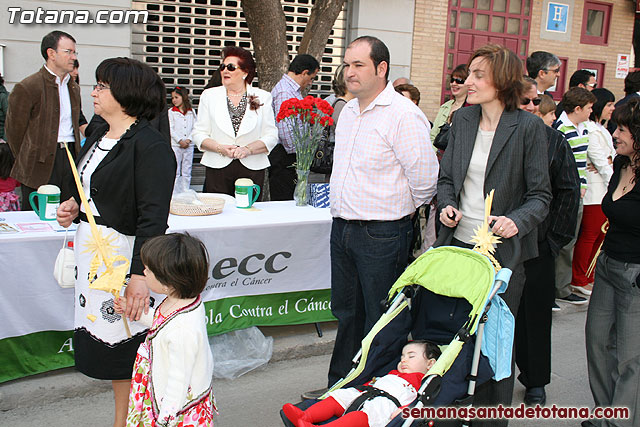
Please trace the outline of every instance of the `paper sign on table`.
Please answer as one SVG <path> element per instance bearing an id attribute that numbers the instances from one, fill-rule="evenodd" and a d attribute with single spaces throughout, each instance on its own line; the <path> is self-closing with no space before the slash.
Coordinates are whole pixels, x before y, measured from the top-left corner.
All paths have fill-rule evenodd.
<path id="1" fill-rule="evenodd" d="M 42 222 L 37 222 L 33 223 L 20 223 L 16 224 L 21 231 L 28 232 L 42 232 L 53 231 L 53 228 L 49 224 Z"/>

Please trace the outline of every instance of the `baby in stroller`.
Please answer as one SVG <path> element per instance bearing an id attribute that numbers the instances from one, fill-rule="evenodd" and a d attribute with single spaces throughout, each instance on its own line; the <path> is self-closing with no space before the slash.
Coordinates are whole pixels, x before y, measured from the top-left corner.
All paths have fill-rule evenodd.
<path id="1" fill-rule="evenodd" d="M 401 359 L 396 370 L 390 371 L 387 375 L 374 379 L 362 386 L 336 390 L 330 393 L 329 397 L 311 406 L 304 411 L 291 404 L 286 404 L 282 407 L 285 416 L 297 427 L 310 427 L 315 423 L 325 421 L 335 416 L 340 418 L 325 425 L 334 427 L 345 426 L 353 427 L 384 426 L 400 412 L 402 408 L 415 400 L 423 378 L 426 373 L 434 364 L 441 353 L 437 345 L 425 340 L 415 340 L 408 343 L 403 347 Z"/>

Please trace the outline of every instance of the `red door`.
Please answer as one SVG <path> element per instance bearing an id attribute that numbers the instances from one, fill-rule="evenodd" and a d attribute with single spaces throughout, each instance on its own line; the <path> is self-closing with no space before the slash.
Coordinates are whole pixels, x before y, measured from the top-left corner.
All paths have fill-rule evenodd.
<path id="1" fill-rule="evenodd" d="M 528 54 L 528 47 L 531 12 L 531 0 L 450 0 L 449 4 L 447 37 L 442 87 L 442 103 L 450 97 L 449 84 L 451 71 L 459 64 L 466 64 L 473 52 L 478 48 L 488 43 L 496 43 L 507 47 L 524 60 Z"/>

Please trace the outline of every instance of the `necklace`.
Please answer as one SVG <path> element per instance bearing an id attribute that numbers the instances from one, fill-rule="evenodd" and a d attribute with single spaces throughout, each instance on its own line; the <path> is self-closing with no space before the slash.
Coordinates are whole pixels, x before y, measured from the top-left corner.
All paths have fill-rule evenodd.
<path id="1" fill-rule="evenodd" d="M 163 307 L 163 311 L 165 317 L 182 308 L 192 303 L 195 299 L 184 299 L 176 298 L 176 300 L 167 307 Z M 164 300 L 162 304 L 163 304 L 168 301 L 170 297 L 168 295 L 167 298 Z"/>
<path id="2" fill-rule="evenodd" d="M 228 89 L 227 91 L 227 96 L 230 97 L 234 97 L 236 98 L 244 96 L 247 93 L 244 91 L 241 93 L 231 93 Z"/>
<path id="3" fill-rule="evenodd" d="M 96 143 L 93 147 L 86 161 L 81 169 L 80 174 L 80 180 L 82 184 L 84 184 L 83 180 L 85 171 L 96 151 L 98 148 L 102 151 L 110 151 L 110 149 L 105 149 L 99 146 L 100 143 L 109 131 L 108 127 L 99 139 L 98 139 Z M 118 139 L 118 141 L 130 130 L 134 127 L 140 122 L 137 118 L 122 134 Z"/>
<path id="4" fill-rule="evenodd" d="M 627 188 L 629 187 L 629 191 L 632 189 L 635 184 L 635 177 L 633 171 L 630 167 L 625 167 L 624 171 L 627 176 L 625 176 L 625 180 L 628 182 L 624 185 L 623 184 L 622 190 L 623 194 L 627 192 Z"/>
<path id="5" fill-rule="evenodd" d="M 163 307 L 164 309 L 164 314 L 165 316 L 169 315 L 172 311 L 170 310 L 173 309 L 180 301 L 180 299 L 176 299 L 174 302 L 167 307 Z M 163 303 L 169 299 L 169 297 L 167 297 L 167 298 Z"/>

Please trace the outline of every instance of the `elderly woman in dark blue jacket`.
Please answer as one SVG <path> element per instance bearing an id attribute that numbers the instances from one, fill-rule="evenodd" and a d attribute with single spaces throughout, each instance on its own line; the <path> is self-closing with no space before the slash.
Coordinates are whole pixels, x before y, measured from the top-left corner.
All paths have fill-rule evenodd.
<path id="1" fill-rule="evenodd" d="M 74 241 L 77 269 L 74 344 L 76 368 L 92 378 L 112 380 L 115 397 L 115 426 L 125 426 L 130 381 L 137 348 L 146 335 L 146 327 L 136 321 L 149 309 L 150 295 L 145 283 L 144 267 L 140 259 L 140 248 L 147 239 L 165 233 L 176 168 L 175 157 L 168 143 L 161 134 L 150 126 L 148 120 L 152 119 L 164 109 L 166 89 L 158 75 L 148 66 L 138 61 L 127 58 L 112 58 L 101 62 L 96 71 L 96 85 L 92 93 L 95 111 L 106 123 L 97 128 L 77 156 L 77 165 L 82 186 L 101 234 L 107 240 L 111 255 L 121 255 L 130 261 L 130 277 L 124 294 L 127 299 L 126 315 L 129 319 L 132 337 L 127 336 L 122 317 L 114 312 L 113 297 L 110 293 L 89 288 L 91 262 L 96 252 L 94 237 L 87 221 L 87 205 L 78 206 L 79 194 L 74 182 L 68 182 L 72 197 L 62 203 L 58 210 L 58 222 L 65 227 L 78 217 L 80 221 Z"/>

